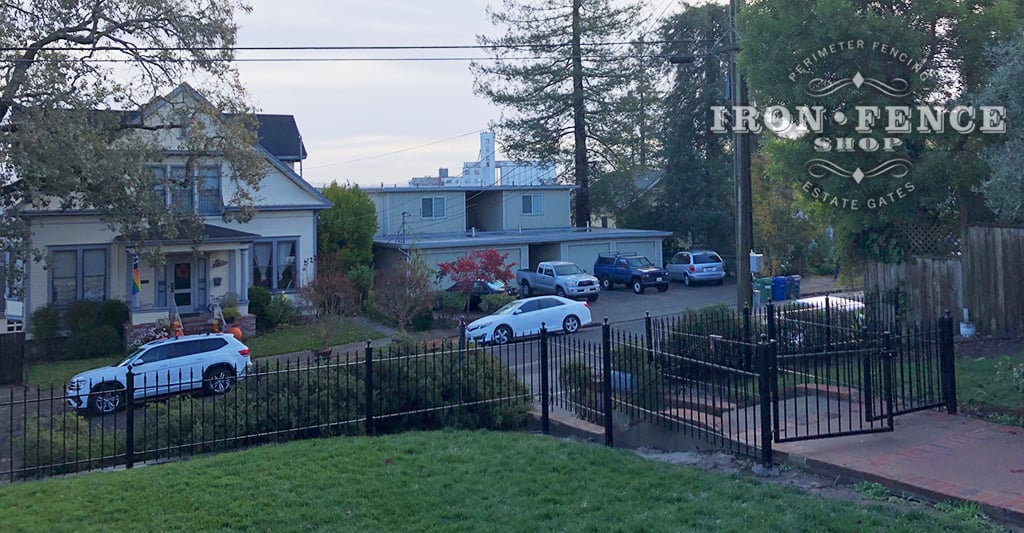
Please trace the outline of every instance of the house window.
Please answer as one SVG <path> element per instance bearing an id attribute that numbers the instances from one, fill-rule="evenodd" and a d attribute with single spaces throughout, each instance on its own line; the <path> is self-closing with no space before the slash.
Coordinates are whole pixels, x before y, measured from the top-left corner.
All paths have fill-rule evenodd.
<path id="1" fill-rule="evenodd" d="M 50 303 L 54 305 L 66 305 L 77 299 L 104 300 L 107 296 L 107 252 L 105 248 L 80 248 L 54 251 L 51 255 L 51 292 Z"/>
<path id="2" fill-rule="evenodd" d="M 421 198 L 421 218 L 445 218 L 445 198 L 442 197 Z"/>
<path id="3" fill-rule="evenodd" d="M 223 210 L 221 191 L 220 168 L 215 166 L 203 167 L 195 170 L 191 176 L 186 175 L 186 166 L 151 166 L 150 169 L 156 176 L 158 183 L 154 188 L 154 193 L 164 204 L 182 213 L 197 211 L 200 215 L 219 215 Z"/>
<path id="4" fill-rule="evenodd" d="M 290 291 L 296 289 L 296 273 L 297 239 L 279 239 L 271 241 L 261 242 L 253 244 L 253 286 L 261 286 L 273 291 Z"/>
<path id="5" fill-rule="evenodd" d="M 543 213 L 543 196 L 538 194 L 529 194 L 522 196 L 522 214 L 527 215 L 538 215 Z"/>

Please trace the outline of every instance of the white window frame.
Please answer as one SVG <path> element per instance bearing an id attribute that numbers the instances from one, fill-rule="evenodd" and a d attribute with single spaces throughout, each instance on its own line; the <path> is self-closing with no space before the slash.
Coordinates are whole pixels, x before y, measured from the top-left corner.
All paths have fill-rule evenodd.
<path id="1" fill-rule="evenodd" d="M 224 211 L 223 196 L 223 185 L 221 175 L 221 167 L 214 165 L 206 165 L 193 169 L 192 176 L 187 178 L 189 192 L 176 190 L 174 182 L 182 179 L 185 166 L 176 164 L 147 165 L 155 174 L 160 182 L 154 189 L 154 193 L 163 198 L 164 205 L 170 208 L 175 206 L 175 195 L 186 196 L 191 203 L 185 206 L 192 212 L 196 212 L 200 215 L 213 216 L 221 215 Z M 207 188 L 206 184 L 216 184 L 215 193 L 208 196 L 216 196 L 215 200 L 211 202 L 215 206 L 215 210 L 199 210 L 201 202 L 204 196 L 202 191 L 213 191 L 213 187 Z"/>
<path id="2" fill-rule="evenodd" d="M 421 197 L 421 204 L 420 215 L 422 219 L 440 219 L 445 218 L 446 212 L 445 197 Z M 430 202 L 431 209 L 430 216 L 427 216 L 425 208 L 427 200 Z M 440 209 L 438 209 L 438 205 L 440 205 Z"/>
<path id="3" fill-rule="evenodd" d="M 526 216 L 543 215 L 543 194 L 524 194 L 522 197 L 522 215 Z M 527 198 L 530 202 L 530 211 L 527 211 Z"/>
<path id="4" fill-rule="evenodd" d="M 48 284 L 49 291 L 48 298 L 48 303 L 57 306 L 65 306 L 75 300 L 87 299 L 86 289 L 86 278 L 101 279 L 102 287 L 99 293 L 88 299 L 98 301 L 104 301 L 109 297 L 110 285 L 109 281 L 110 271 L 110 252 L 108 246 L 85 245 L 83 246 L 68 246 L 53 248 L 48 252 L 52 255 L 59 253 L 73 253 L 75 258 L 74 272 L 69 276 L 62 276 L 58 278 L 55 264 L 51 266 Z M 56 302 L 55 282 L 57 279 L 74 279 L 74 294 L 68 302 Z M 85 253 L 101 252 L 102 273 L 87 276 L 85 270 Z"/>

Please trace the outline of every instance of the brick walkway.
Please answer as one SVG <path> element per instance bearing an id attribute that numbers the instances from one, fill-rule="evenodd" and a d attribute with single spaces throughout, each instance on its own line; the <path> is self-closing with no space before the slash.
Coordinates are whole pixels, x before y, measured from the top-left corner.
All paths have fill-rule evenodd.
<path id="1" fill-rule="evenodd" d="M 798 442 L 775 444 L 776 461 L 804 465 L 814 472 L 856 480 L 875 481 L 891 489 L 901 490 L 938 501 L 959 500 L 977 503 L 989 516 L 1024 527 L 1024 429 L 994 424 L 962 416 L 954 416 L 939 412 L 927 411 L 897 417 L 895 432 Z"/>

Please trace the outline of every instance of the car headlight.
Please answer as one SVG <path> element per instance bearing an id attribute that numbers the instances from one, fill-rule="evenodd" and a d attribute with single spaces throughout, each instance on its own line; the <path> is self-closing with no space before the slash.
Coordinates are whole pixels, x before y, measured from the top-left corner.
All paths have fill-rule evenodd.
<path id="1" fill-rule="evenodd" d="M 68 390 L 75 391 L 81 390 L 83 386 L 86 382 L 86 380 L 81 378 L 76 378 L 78 379 L 73 379 L 69 381 L 68 386 Z"/>

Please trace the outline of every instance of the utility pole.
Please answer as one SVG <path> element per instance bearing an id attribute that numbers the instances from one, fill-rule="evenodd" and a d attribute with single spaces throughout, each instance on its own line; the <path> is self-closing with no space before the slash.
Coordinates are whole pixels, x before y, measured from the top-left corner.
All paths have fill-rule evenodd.
<path id="1" fill-rule="evenodd" d="M 740 46 L 737 28 L 737 17 L 744 0 L 730 0 L 730 28 L 732 43 L 737 49 L 731 56 L 730 75 L 733 108 L 734 148 L 734 166 L 736 193 L 736 210 L 737 238 L 736 259 L 737 291 L 737 310 L 752 306 L 752 281 L 749 255 L 753 247 L 751 167 L 750 132 L 738 130 L 735 119 L 738 107 L 748 105 L 748 99 L 746 82 L 738 66 L 737 55 Z"/>

